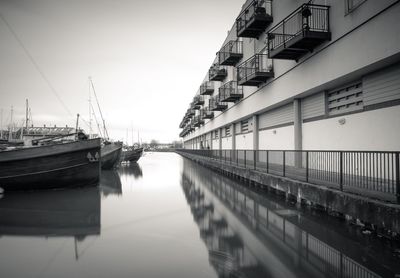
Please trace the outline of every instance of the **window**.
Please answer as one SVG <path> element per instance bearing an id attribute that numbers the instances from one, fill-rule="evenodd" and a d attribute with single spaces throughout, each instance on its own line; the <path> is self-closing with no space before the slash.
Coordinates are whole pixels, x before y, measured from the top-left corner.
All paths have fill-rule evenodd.
<path id="1" fill-rule="evenodd" d="M 352 12 L 356 9 L 367 0 L 345 0 L 345 13 L 346 15 Z"/>
<path id="2" fill-rule="evenodd" d="M 242 121 L 241 124 L 241 133 L 247 133 L 249 129 L 248 126 L 248 120 L 244 120 L 246 121 Z"/>
<path id="3" fill-rule="evenodd" d="M 329 115 L 334 115 L 346 113 L 364 109 L 363 108 L 362 82 L 358 82 L 335 90 L 328 92 L 328 96 L 327 98 L 328 104 L 327 106 Z"/>
<path id="4" fill-rule="evenodd" d="M 218 139 L 218 130 L 215 130 L 214 133 L 214 138 L 217 139 Z"/>
<path id="5" fill-rule="evenodd" d="M 230 127 L 228 126 L 229 127 L 225 127 L 225 134 L 226 136 L 230 136 Z"/>

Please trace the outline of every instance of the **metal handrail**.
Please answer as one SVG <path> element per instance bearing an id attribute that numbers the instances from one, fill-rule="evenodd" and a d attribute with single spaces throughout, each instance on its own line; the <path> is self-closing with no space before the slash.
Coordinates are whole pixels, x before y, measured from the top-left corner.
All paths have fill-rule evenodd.
<path id="1" fill-rule="evenodd" d="M 238 81 L 245 79 L 250 75 L 251 75 L 257 72 L 272 72 L 273 68 L 272 59 L 269 59 L 267 54 L 256 54 L 251 57 L 239 65 L 237 67 L 237 77 Z"/>
<path id="2" fill-rule="evenodd" d="M 253 0 L 246 6 L 236 19 L 236 25 L 237 31 L 241 31 L 240 30 L 245 28 L 246 27 L 246 23 L 252 19 L 255 15 L 257 11 L 257 10 L 264 9 L 265 13 L 268 15 L 272 16 L 272 1 L 270 0 Z"/>

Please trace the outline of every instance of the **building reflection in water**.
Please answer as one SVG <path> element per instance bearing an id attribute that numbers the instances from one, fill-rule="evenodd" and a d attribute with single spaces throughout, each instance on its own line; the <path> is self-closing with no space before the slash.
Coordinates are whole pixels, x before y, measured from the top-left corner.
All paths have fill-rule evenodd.
<path id="1" fill-rule="evenodd" d="M 10 236 L 39 237 L 48 238 L 53 237 L 74 238 L 75 258 L 78 259 L 80 254 L 79 245 L 89 236 L 99 236 L 101 225 L 101 207 L 100 192 L 98 187 L 89 187 L 87 188 L 79 188 L 60 190 L 32 191 L 33 192 L 13 192 L 5 194 L 0 201 L 0 236 Z"/>
<path id="2" fill-rule="evenodd" d="M 268 198 L 241 185 L 234 181 L 200 166 L 184 158 L 181 184 L 195 221 L 199 227 L 201 236 L 209 251 L 209 261 L 220 277 L 369 277 L 394 276 L 399 270 L 398 260 L 386 254 L 380 254 L 373 251 L 365 252 L 370 246 L 364 251 L 360 242 L 355 242 L 315 221 L 309 219 L 297 210 L 285 204 L 284 200 Z"/>

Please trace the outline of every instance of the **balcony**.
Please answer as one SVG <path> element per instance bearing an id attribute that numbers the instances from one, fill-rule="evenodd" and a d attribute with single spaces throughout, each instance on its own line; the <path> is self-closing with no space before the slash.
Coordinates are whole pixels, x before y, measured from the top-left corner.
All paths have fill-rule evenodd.
<path id="1" fill-rule="evenodd" d="M 195 115 L 195 111 L 191 108 L 190 107 L 187 111 L 187 114 L 189 118 L 194 116 Z"/>
<path id="2" fill-rule="evenodd" d="M 200 87 L 200 95 L 212 95 L 214 92 L 214 87 L 213 82 L 204 82 Z"/>
<path id="3" fill-rule="evenodd" d="M 270 0 L 253 0 L 240 14 L 236 19 L 237 37 L 241 37 L 258 38 L 273 21 L 272 14 L 272 4 Z"/>
<path id="4" fill-rule="evenodd" d="M 195 106 L 200 106 L 204 105 L 204 96 L 200 95 L 196 95 L 194 98 L 193 102 Z"/>
<path id="5" fill-rule="evenodd" d="M 201 108 L 201 106 L 197 104 L 195 104 L 195 100 L 194 100 L 191 102 L 191 106 L 190 106 L 192 110 L 200 110 Z"/>
<path id="6" fill-rule="evenodd" d="M 211 111 L 209 107 L 208 107 L 202 110 L 202 119 L 213 119 L 214 117 L 214 112 Z"/>
<path id="7" fill-rule="evenodd" d="M 268 42 L 269 58 L 282 59 L 297 60 L 308 52 L 312 52 L 314 48 L 326 41 L 331 40 L 331 34 L 329 26 L 329 6 L 309 4 L 303 4 L 269 31 L 267 38 Z"/>
<path id="8" fill-rule="evenodd" d="M 226 78 L 227 74 L 227 71 L 225 67 L 221 66 L 218 64 L 213 64 L 209 71 L 209 80 L 212 81 L 222 81 Z"/>
<path id="9" fill-rule="evenodd" d="M 274 75 L 272 63 L 272 60 L 268 58 L 268 54 L 256 54 L 238 66 L 237 71 L 238 85 L 247 86 L 258 86 L 267 81 L 267 79 L 272 78 Z"/>
<path id="10" fill-rule="evenodd" d="M 222 49 L 218 52 L 219 64 L 221 65 L 234 66 L 242 59 L 243 55 L 243 49 L 242 51 L 243 46 L 243 42 L 241 41 L 237 41 L 231 40 L 221 48 Z"/>
<path id="11" fill-rule="evenodd" d="M 194 127 L 199 127 L 204 124 L 204 120 L 202 119 L 202 115 L 197 115 L 196 117 L 195 115 L 194 121 L 193 123 Z"/>
<path id="12" fill-rule="evenodd" d="M 222 85 L 219 89 L 219 95 L 220 101 L 225 102 L 236 102 L 242 98 L 243 98 L 243 90 L 242 86 L 238 86 L 238 83 L 235 81 L 230 81 Z"/>
<path id="13" fill-rule="evenodd" d="M 215 96 L 215 97 L 210 99 L 209 102 L 209 107 L 210 111 L 222 111 L 226 110 L 228 106 L 227 103 L 221 102 L 219 98 L 219 96 Z"/>

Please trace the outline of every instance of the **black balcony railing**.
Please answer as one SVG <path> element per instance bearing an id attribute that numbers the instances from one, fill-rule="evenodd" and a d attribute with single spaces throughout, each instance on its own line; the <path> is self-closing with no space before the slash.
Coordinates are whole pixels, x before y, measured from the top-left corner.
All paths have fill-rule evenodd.
<path id="1" fill-rule="evenodd" d="M 215 96 L 209 100 L 209 107 L 210 111 L 223 111 L 227 109 L 228 108 L 228 104 L 224 102 L 220 101 L 220 100 L 219 96 Z"/>
<path id="2" fill-rule="evenodd" d="M 196 95 L 194 98 L 194 101 L 193 102 L 195 106 L 199 106 L 204 105 L 204 96 L 200 95 Z"/>
<path id="3" fill-rule="evenodd" d="M 189 108 L 187 112 L 188 117 L 193 117 L 195 115 L 195 111 L 191 108 Z"/>
<path id="4" fill-rule="evenodd" d="M 268 41 L 269 57 L 279 59 L 286 59 L 297 60 L 302 56 L 324 42 L 331 39 L 331 36 L 329 24 L 329 6 L 309 4 L 303 4 L 269 31 L 267 39 Z"/>
<path id="5" fill-rule="evenodd" d="M 254 86 L 258 86 L 261 84 L 266 82 L 268 78 L 272 78 L 274 76 L 272 60 L 268 58 L 268 54 L 256 54 L 239 65 L 237 68 L 237 73 L 238 85 Z"/>
<path id="6" fill-rule="evenodd" d="M 241 41 L 236 41 L 232 40 L 225 44 L 218 53 L 219 63 L 221 65 L 235 66 L 242 58 L 243 56 L 243 42 Z"/>
<path id="7" fill-rule="evenodd" d="M 193 121 L 194 127 L 199 127 L 204 124 L 204 121 L 201 114 L 194 117 L 194 123 Z"/>
<path id="8" fill-rule="evenodd" d="M 183 149 L 182 152 L 215 159 L 221 162 L 271 174 L 285 177 L 318 185 L 331 187 L 341 191 L 350 192 L 383 200 L 400 203 L 400 152 L 358 151 L 304 151 L 282 150 L 191 150 Z"/>
<path id="9" fill-rule="evenodd" d="M 223 102 L 235 102 L 243 98 L 243 90 L 242 86 L 238 86 L 238 85 L 237 81 L 229 81 L 221 86 L 219 89 L 219 99 Z"/>
<path id="10" fill-rule="evenodd" d="M 213 82 L 207 81 L 203 83 L 200 87 L 200 95 L 212 95 L 214 92 L 214 86 Z"/>
<path id="11" fill-rule="evenodd" d="M 270 0 L 252 0 L 249 4 L 239 15 L 236 20 L 237 36 L 239 37 L 243 37 L 258 38 L 265 30 L 273 20 L 272 15 L 272 4 Z"/>
<path id="12" fill-rule="evenodd" d="M 209 71 L 209 80 L 212 81 L 222 81 L 226 78 L 227 74 L 227 70 L 225 67 L 218 64 L 213 64 Z"/>
<path id="13" fill-rule="evenodd" d="M 202 110 L 202 119 L 213 119 L 214 117 L 214 112 L 209 109 L 211 108 L 207 107 L 206 108 Z"/>

